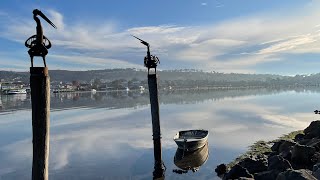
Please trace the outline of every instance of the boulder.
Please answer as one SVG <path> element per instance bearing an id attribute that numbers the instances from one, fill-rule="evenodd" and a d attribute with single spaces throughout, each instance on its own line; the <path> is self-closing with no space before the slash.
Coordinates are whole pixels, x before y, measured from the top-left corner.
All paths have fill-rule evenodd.
<path id="1" fill-rule="evenodd" d="M 296 143 L 294 141 L 290 140 L 284 140 L 279 147 L 279 148 L 278 152 L 281 153 L 281 152 L 290 151 L 292 148 Z"/>
<path id="2" fill-rule="evenodd" d="M 310 139 L 316 137 L 320 137 L 320 121 L 319 120 L 315 121 L 311 122 L 311 123 L 304 131 L 305 137 L 306 139 Z"/>
<path id="3" fill-rule="evenodd" d="M 312 164 L 312 162 L 311 160 L 316 151 L 314 147 L 307 146 L 303 145 L 296 144 L 293 148 L 292 152 L 292 156 L 291 159 L 294 164 L 297 165 L 298 168 L 304 168 Z"/>
<path id="4" fill-rule="evenodd" d="M 280 156 L 289 161 L 291 161 L 291 158 L 292 154 L 291 150 L 286 150 L 288 151 L 284 151 L 279 154 Z"/>
<path id="5" fill-rule="evenodd" d="M 280 172 L 276 170 L 272 170 L 270 171 L 265 171 L 258 173 L 254 174 L 254 179 L 257 180 L 269 180 L 276 179 L 278 175 Z"/>
<path id="6" fill-rule="evenodd" d="M 289 161 L 285 159 L 281 156 L 277 155 L 273 156 L 272 156 L 268 158 L 268 168 L 269 172 L 271 170 L 276 170 L 280 172 L 287 171 L 285 170 L 292 169 L 292 167 Z"/>
<path id="7" fill-rule="evenodd" d="M 271 148 L 271 150 L 276 152 L 280 153 L 284 151 L 288 151 L 291 150 L 292 146 L 294 146 L 296 143 L 294 141 L 290 140 L 280 140 L 276 142 L 275 142 Z"/>
<path id="8" fill-rule="evenodd" d="M 297 142 L 301 145 L 305 145 L 308 144 L 311 140 L 312 139 L 303 139 Z"/>
<path id="9" fill-rule="evenodd" d="M 238 164 L 236 164 L 236 165 L 232 167 L 230 171 L 225 175 L 223 179 L 227 179 L 225 180 L 232 179 L 237 179 L 241 177 L 252 178 L 253 178 L 253 175 L 249 173 L 247 169 L 244 168 Z"/>
<path id="10" fill-rule="evenodd" d="M 225 164 L 222 164 L 218 165 L 216 169 L 215 168 L 215 172 L 217 173 L 217 177 L 218 175 L 219 177 L 227 172 L 227 166 Z"/>
<path id="11" fill-rule="evenodd" d="M 311 160 L 312 164 L 315 164 L 320 163 L 320 152 L 317 152 L 312 155 Z"/>
<path id="12" fill-rule="evenodd" d="M 283 142 L 285 140 L 281 140 L 274 142 L 274 143 L 271 148 L 272 151 L 274 152 L 278 152 L 280 146 Z"/>
<path id="13" fill-rule="evenodd" d="M 267 156 L 263 155 L 259 156 L 255 156 L 241 160 L 238 164 L 243 167 L 247 169 L 248 170 L 250 174 L 252 174 L 263 171 L 266 171 L 268 167 Z"/>
<path id="14" fill-rule="evenodd" d="M 315 151 L 319 151 L 320 149 L 320 139 L 316 138 L 311 139 L 306 145 L 309 146 L 313 147 L 317 150 Z"/>
<path id="15" fill-rule="evenodd" d="M 318 163 L 314 165 L 313 168 L 312 175 L 318 179 L 320 179 L 320 163 Z"/>
<path id="16" fill-rule="evenodd" d="M 279 174 L 276 179 L 277 180 L 315 180 L 317 179 L 313 176 L 311 171 L 303 169 L 299 169 L 301 170 L 288 170 Z"/>
<path id="17" fill-rule="evenodd" d="M 300 133 L 296 135 L 294 139 L 294 141 L 298 142 L 304 139 L 305 135 Z"/>

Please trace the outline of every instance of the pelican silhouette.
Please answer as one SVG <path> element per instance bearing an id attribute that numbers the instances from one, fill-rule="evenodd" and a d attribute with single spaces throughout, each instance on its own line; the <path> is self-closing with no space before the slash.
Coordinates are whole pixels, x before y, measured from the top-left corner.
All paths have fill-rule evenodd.
<path id="1" fill-rule="evenodd" d="M 40 10 L 36 9 L 34 9 L 33 12 L 33 18 L 36 22 L 37 23 L 36 30 L 36 35 L 34 35 L 29 38 L 25 41 L 25 46 L 28 48 L 30 48 L 28 52 L 29 56 L 30 54 L 31 62 L 31 67 L 33 67 L 33 57 L 36 56 L 41 56 L 43 59 L 44 65 L 46 68 L 46 64 L 45 57 L 48 53 L 48 49 L 52 48 L 51 47 L 51 43 L 48 38 L 43 35 L 43 31 L 40 20 L 37 16 L 38 15 L 42 17 L 45 20 L 51 25 L 55 28 L 57 28 Z"/>

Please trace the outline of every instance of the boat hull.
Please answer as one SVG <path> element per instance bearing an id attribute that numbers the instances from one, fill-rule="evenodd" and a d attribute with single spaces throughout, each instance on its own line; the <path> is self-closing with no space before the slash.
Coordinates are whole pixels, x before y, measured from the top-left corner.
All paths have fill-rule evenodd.
<path id="1" fill-rule="evenodd" d="M 176 143 L 179 149 L 181 149 L 187 151 L 193 151 L 203 147 L 207 142 L 208 136 L 208 131 L 204 130 L 190 130 L 186 131 L 181 131 L 175 135 L 174 140 Z"/>
<path id="2" fill-rule="evenodd" d="M 23 90 L 9 90 L 4 93 L 4 94 L 9 95 L 23 94 L 27 94 L 26 90 L 22 89 Z"/>
<path id="3" fill-rule="evenodd" d="M 175 141 L 179 149 L 185 150 L 188 151 L 193 151 L 203 147 L 206 144 L 207 140 L 206 138 L 205 140 L 203 140 L 191 142 Z"/>

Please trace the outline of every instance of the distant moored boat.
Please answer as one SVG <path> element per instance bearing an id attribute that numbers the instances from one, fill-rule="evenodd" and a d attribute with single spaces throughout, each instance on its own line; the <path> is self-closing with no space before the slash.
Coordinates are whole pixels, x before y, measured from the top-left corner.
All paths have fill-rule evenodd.
<path id="1" fill-rule="evenodd" d="M 5 92 L 7 93 L 4 93 L 8 95 L 21 94 L 27 94 L 27 93 L 26 89 L 11 89 Z"/>

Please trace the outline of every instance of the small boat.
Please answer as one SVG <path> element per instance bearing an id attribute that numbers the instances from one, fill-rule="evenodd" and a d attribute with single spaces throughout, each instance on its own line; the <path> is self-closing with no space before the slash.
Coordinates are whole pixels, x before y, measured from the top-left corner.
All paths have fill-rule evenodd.
<path id="1" fill-rule="evenodd" d="M 66 88 L 62 88 L 60 89 L 55 89 L 54 88 L 53 93 L 57 93 L 70 92 L 75 92 L 75 90 Z"/>
<path id="2" fill-rule="evenodd" d="M 180 131 L 174 136 L 174 140 L 178 146 L 179 149 L 182 149 L 186 151 L 192 151 L 200 148 L 204 146 L 207 142 L 208 137 L 209 133 L 207 130 L 186 130 L 184 131 Z"/>
<path id="3" fill-rule="evenodd" d="M 8 95 L 21 94 L 27 94 L 27 93 L 26 89 L 11 89 L 7 91 L 4 93 Z"/>

